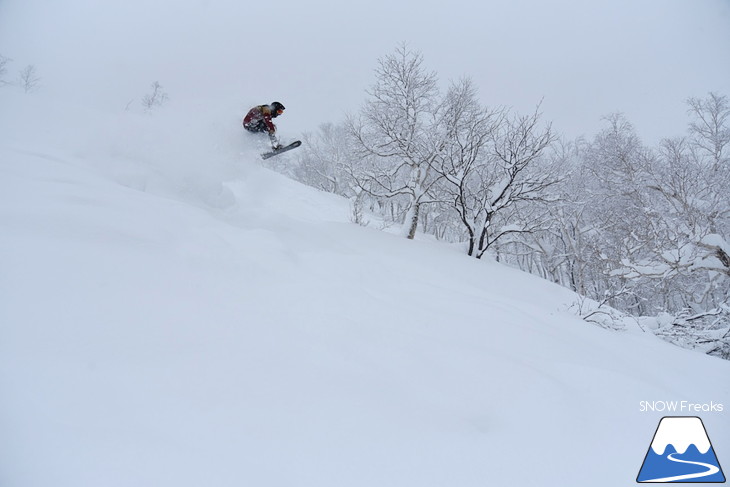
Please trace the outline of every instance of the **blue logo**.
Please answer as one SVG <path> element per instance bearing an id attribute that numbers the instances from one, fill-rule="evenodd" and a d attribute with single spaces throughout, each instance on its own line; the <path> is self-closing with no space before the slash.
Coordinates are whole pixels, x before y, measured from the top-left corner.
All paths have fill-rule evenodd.
<path id="1" fill-rule="evenodd" d="M 726 480 L 706 431 L 704 425 L 699 417 L 665 417 L 661 419 L 636 480 L 640 483 L 666 483 L 675 482 L 722 483 Z"/>

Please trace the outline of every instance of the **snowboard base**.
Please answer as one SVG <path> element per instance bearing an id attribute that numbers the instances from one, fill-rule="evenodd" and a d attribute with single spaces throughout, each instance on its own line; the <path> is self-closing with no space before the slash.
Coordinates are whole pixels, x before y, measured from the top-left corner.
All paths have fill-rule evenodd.
<path id="1" fill-rule="evenodd" d="M 269 158 L 291 150 L 300 146 L 302 142 L 298 140 L 287 145 L 275 150 L 261 154 L 262 159 L 267 159 Z"/>

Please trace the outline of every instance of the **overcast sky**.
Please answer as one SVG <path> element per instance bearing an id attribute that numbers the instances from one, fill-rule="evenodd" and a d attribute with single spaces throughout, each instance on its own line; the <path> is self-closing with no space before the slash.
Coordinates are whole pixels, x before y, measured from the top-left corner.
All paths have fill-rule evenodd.
<path id="1" fill-rule="evenodd" d="M 91 101 L 102 107 L 123 107 L 130 99 L 144 95 L 152 81 L 160 81 L 173 101 L 190 98 L 235 100 L 230 109 L 236 113 L 251 104 L 281 101 L 289 108 L 279 124 L 298 131 L 314 130 L 320 122 L 338 121 L 361 106 L 378 58 L 390 53 L 402 41 L 423 54 L 427 68 L 436 71 L 443 84 L 465 75 L 473 78 L 485 103 L 529 111 L 543 98 L 543 112 L 558 131 L 570 137 L 594 134 L 601 125 L 601 117 L 616 111 L 624 112 L 648 144 L 662 136 L 682 135 L 686 122 L 684 99 L 714 91 L 730 96 L 730 0 L 541 0 L 419 1 L 376 0 L 349 2 L 281 0 L 271 2 L 231 0 L 0 0 L 0 54 L 13 59 L 12 71 L 33 63 L 43 79 L 43 91 Z"/>

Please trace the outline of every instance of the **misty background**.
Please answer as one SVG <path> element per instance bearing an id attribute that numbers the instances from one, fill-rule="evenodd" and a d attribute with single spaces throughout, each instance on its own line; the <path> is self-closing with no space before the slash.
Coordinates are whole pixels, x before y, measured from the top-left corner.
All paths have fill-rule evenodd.
<path id="1" fill-rule="evenodd" d="M 0 54 L 12 59 L 9 72 L 30 64 L 36 66 L 44 91 L 107 108 L 122 107 L 147 92 L 152 81 L 159 81 L 173 102 L 187 98 L 230 106 L 232 124 L 250 105 L 280 100 L 289 108 L 280 128 L 291 133 L 315 130 L 320 123 L 338 121 L 361 106 L 378 60 L 401 42 L 422 53 L 427 67 L 437 72 L 443 86 L 465 75 L 473 78 L 483 104 L 529 111 L 541 100 L 544 119 L 553 121 L 555 129 L 570 138 L 594 133 L 602 125 L 601 118 L 613 112 L 623 112 L 647 143 L 685 133 L 687 97 L 730 92 L 730 2 L 723 0 L 657 0 L 597 2 L 570 1 L 398 2 L 379 0 L 336 5 L 319 0 L 310 2 L 282 1 L 269 4 L 228 0 L 130 0 L 122 3 L 87 0 L 0 0 Z"/>

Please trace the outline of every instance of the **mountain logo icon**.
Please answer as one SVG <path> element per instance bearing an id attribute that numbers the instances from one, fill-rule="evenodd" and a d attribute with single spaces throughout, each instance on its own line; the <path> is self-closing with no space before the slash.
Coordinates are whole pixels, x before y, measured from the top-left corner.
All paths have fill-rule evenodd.
<path id="1" fill-rule="evenodd" d="M 726 481 L 725 477 L 702 421 L 699 417 L 664 417 L 660 421 L 636 480 L 639 483 L 668 483 L 675 482 L 722 483 Z"/>

